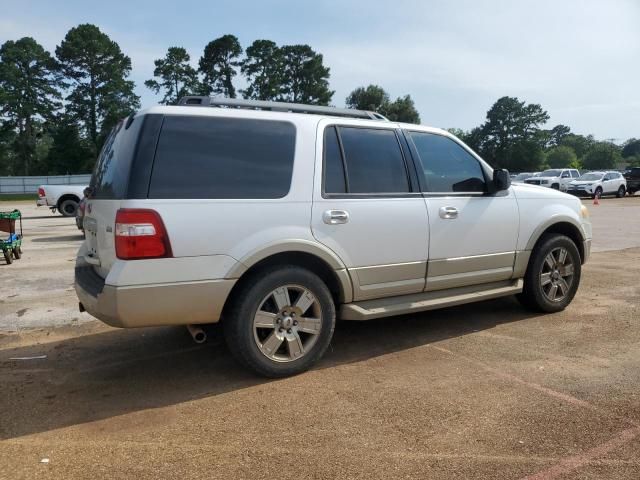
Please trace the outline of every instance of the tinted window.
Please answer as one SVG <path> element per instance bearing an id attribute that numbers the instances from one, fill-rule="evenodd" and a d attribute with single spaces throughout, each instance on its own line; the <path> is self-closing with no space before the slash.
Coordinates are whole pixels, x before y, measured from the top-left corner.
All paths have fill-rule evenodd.
<path id="1" fill-rule="evenodd" d="M 574 178 L 579 178 L 579 176 L 580 176 L 578 171 L 576 170 L 572 170 L 571 172 L 571 176 Z"/>
<path id="2" fill-rule="evenodd" d="M 136 117 L 126 129 L 126 119 L 117 124 L 112 130 L 108 136 L 98 157 L 90 183 L 91 189 L 91 197 L 101 199 L 122 199 L 126 196 L 131 166 L 139 133 L 144 117 Z"/>
<path id="3" fill-rule="evenodd" d="M 394 130 L 342 127 L 338 128 L 344 152 L 349 193 L 404 193 L 409 192 L 409 184 L 404 161 L 396 135 Z"/>
<path id="4" fill-rule="evenodd" d="M 293 167 L 295 143 L 295 127 L 287 122 L 211 117 L 166 116 L 164 120 L 155 157 L 149 192 L 149 198 L 281 198 L 289 192 Z"/>
<path id="5" fill-rule="evenodd" d="M 325 130 L 324 147 L 324 191 L 330 193 L 346 193 L 344 169 L 337 134 L 335 127 L 330 127 Z"/>
<path id="6" fill-rule="evenodd" d="M 420 132 L 409 132 L 419 154 L 428 192 L 482 192 L 486 190 L 483 172 L 479 162 L 459 144 L 445 136 Z"/>

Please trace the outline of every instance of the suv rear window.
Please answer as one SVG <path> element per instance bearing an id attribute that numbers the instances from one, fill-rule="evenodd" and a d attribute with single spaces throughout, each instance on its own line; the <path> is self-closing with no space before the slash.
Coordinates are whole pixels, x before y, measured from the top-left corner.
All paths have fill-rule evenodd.
<path id="1" fill-rule="evenodd" d="M 290 122 L 213 117 L 180 116 L 166 116 L 160 134 L 150 182 L 149 198 L 208 198 L 212 199 L 267 198 L 280 198 L 286 196 L 290 188 L 295 152 L 295 128 Z"/>

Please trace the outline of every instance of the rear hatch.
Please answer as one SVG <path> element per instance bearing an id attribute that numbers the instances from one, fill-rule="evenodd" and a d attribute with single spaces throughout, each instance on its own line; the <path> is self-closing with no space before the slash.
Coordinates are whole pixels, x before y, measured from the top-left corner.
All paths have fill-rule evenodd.
<path id="1" fill-rule="evenodd" d="M 123 200 L 129 197 L 131 171 L 133 167 L 144 116 L 140 116 L 133 118 L 125 119 L 115 126 L 107 138 L 97 160 L 90 184 L 90 188 L 85 209 L 84 227 L 86 236 L 85 243 L 86 250 L 85 259 L 101 277 L 106 278 L 116 258 L 114 235 L 114 230 L 116 214 Z"/>

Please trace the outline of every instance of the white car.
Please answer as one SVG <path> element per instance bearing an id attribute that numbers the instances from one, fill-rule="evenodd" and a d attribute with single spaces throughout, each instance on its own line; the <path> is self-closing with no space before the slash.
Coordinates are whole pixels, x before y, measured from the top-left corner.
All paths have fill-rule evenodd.
<path id="1" fill-rule="evenodd" d="M 38 189 L 38 198 L 36 202 L 37 206 L 47 206 L 53 211 L 58 210 L 64 217 L 75 217 L 79 204 L 84 195 L 84 190 L 88 187 L 85 185 L 40 185 Z"/>
<path id="2" fill-rule="evenodd" d="M 563 191 L 567 191 L 568 186 L 571 181 L 580 177 L 580 172 L 575 169 L 548 169 L 540 173 L 525 180 L 525 183 L 533 185 L 538 185 Z"/>
<path id="3" fill-rule="evenodd" d="M 187 325 L 197 341 L 205 340 L 200 324 L 220 322 L 230 351 L 244 365 L 263 375 L 277 377 L 298 373 L 312 366 L 328 348 L 337 318 L 359 321 L 418 312 L 515 294 L 528 307 L 545 312 L 562 311 L 574 298 L 591 244 L 591 225 L 588 212 L 577 198 L 557 191 L 524 184 L 511 185 L 507 170 L 495 170 L 446 130 L 389 121 L 374 112 L 272 102 L 186 97 L 179 106 L 153 106 L 118 124 L 106 141 L 95 168 L 84 219 L 86 238 L 77 255 L 75 286 L 81 309 L 115 327 Z"/>
<path id="4" fill-rule="evenodd" d="M 580 178 L 571 182 L 568 187 L 568 193 L 581 196 L 601 197 L 605 195 L 615 195 L 619 198 L 624 196 L 627 189 L 627 185 L 625 177 L 621 173 L 614 171 L 596 171 L 583 174 Z"/>

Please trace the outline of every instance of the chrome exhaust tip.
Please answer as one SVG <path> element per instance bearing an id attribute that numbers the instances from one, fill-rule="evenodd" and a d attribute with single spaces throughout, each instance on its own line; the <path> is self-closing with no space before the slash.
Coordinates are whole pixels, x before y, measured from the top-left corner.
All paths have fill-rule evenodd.
<path id="1" fill-rule="evenodd" d="M 198 326 L 190 324 L 186 326 L 193 339 L 195 343 L 200 344 L 206 342 L 207 338 L 206 332 L 202 328 Z"/>

